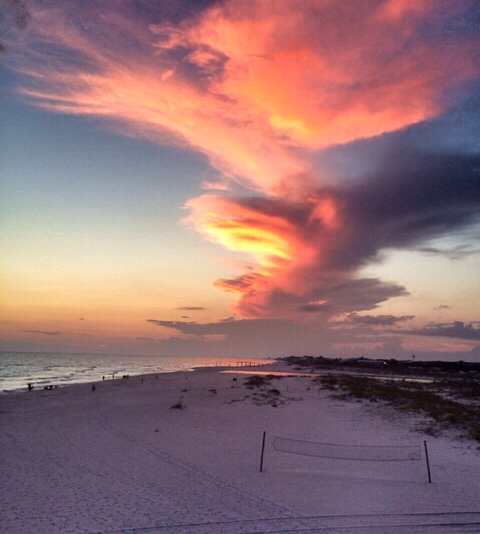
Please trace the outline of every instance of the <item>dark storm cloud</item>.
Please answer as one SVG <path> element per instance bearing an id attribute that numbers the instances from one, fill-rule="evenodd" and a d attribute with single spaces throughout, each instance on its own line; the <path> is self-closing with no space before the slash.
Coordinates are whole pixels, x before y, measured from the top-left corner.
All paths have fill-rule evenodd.
<path id="1" fill-rule="evenodd" d="M 372 326 L 391 326 L 399 322 L 403 322 L 414 318 L 413 315 L 404 316 L 384 315 L 378 315 L 374 316 L 368 315 L 360 315 L 356 313 L 352 313 L 347 316 L 349 322 L 357 324 Z"/>
<path id="2" fill-rule="evenodd" d="M 305 313 L 316 313 L 324 311 L 327 311 L 332 307 L 327 304 L 321 304 L 323 303 L 318 304 L 313 303 L 309 304 L 305 304 L 301 305 L 298 307 L 298 311 Z"/>
<path id="3" fill-rule="evenodd" d="M 480 327 L 469 324 L 465 324 L 459 320 L 452 323 L 442 323 L 429 325 L 423 328 L 422 328 L 405 331 L 403 332 L 416 335 L 441 337 L 456 338 L 467 340 L 480 340 Z"/>
<path id="4" fill-rule="evenodd" d="M 400 148 L 391 154 L 378 173 L 363 184 L 341 193 L 340 198 L 344 203 L 344 213 L 349 231 L 338 248 L 333 247 L 330 259 L 334 266 L 357 266 L 370 259 L 374 259 L 381 250 L 388 248 L 409 248 L 439 236 L 445 235 L 480 221 L 480 155 L 453 155 L 421 153 Z"/>
<path id="5" fill-rule="evenodd" d="M 276 357 L 281 355 L 317 353 L 327 349 L 332 337 L 326 325 L 316 324 L 313 328 L 310 323 L 306 324 L 300 323 L 287 319 L 245 319 L 215 322 L 202 324 L 193 324 L 181 321 L 167 321 L 151 319 L 147 322 L 157 326 L 171 329 L 171 335 L 161 340 L 162 349 L 187 353 L 191 350 L 197 354 L 234 355 L 248 356 L 254 354 L 266 356 L 271 355 Z M 214 338 L 218 339 L 213 344 L 210 340 Z"/>
<path id="6" fill-rule="evenodd" d="M 157 326 L 171 329 L 183 335 L 199 337 L 213 335 L 226 335 L 229 341 L 242 339 L 255 338 L 264 339 L 266 343 L 272 340 L 272 335 L 276 335 L 282 337 L 290 335 L 297 329 L 301 331 L 303 327 L 290 320 L 272 319 L 250 319 L 230 320 L 201 324 L 182 321 L 174 321 L 151 319 L 146 321 Z M 311 333 L 308 326 L 305 331 Z"/>
<path id="7" fill-rule="evenodd" d="M 386 283 L 376 278 L 351 279 L 338 284 L 334 284 L 329 287 L 317 289 L 312 293 L 313 300 L 326 300 L 334 305 L 336 313 L 340 313 L 355 309 L 367 310 L 375 308 L 379 302 L 380 303 L 394 297 L 405 296 L 409 294 L 403 287 L 393 283 Z"/>
<path id="8" fill-rule="evenodd" d="M 160 326 L 177 330 L 183 334 L 198 336 L 213 334 L 231 334 L 247 326 L 251 326 L 255 322 L 258 328 L 269 324 L 276 325 L 278 321 L 274 320 L 264 320 L 252 321 L 248 320 L 230 321 L 224 321 L 216 323 L 206 323 L 202 324 L 182 321 L 168 321 L 164 320 L 148 319 L 147 322 Z"/>
<path id="9" fill-rule="evenodd" d="M 416 127 L 394 135 L 384 145 L 385 151 L 375 170 L 355 181 L 349 180 L 311 191 L 306 200 L 292 201 L 275 197 L 244 197 L 229 200 L 229 210 L 246 214 L 238 223 L 267 231 L 274 227 L 283 241 L 295 243 L 294 261 L 290 269 L 282 273 L 282 287 L 276 287 L 275 271 L 268 277 L 254 270 L 232 279 L 217 280 L 218 286 L 241 295 L 237 311 L 248 316 L 263 316 L 290 308 L 305 313 L 325 312 L 336 313 L 371 309 L 390 298 L 407 294 L 405 288 L 377 280 L 357 278 L 357 270 L 371 262 L 381 260 L 385 251 L 395 249 L 419 250 L 431 254 L 441 254 L 453 259 L 462 259 L 479 251 L 468 242 L 442 249 L 428 245 L 432 239 L 466 232 L 480 222 L 480 155 L 467 153 L 444 153 L 440 151 L 424 152 L 413 146 L 412 139 L 419 138 Z M 318 216 L 319 207 L 330 201 L 335 208 L 335 220 L 332 224 Z M 297 290 L 297 280 L 304 280 L 302 293 Z M 302 264 L 296 260 L 304 256 L 314 258 Z"/>

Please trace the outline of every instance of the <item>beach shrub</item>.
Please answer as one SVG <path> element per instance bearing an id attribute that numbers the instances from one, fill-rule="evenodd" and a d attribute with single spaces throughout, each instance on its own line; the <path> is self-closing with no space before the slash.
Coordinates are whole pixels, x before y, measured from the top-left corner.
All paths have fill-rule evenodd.
<path id="1" fill-rule="evenodd" d="M 464 404 L 443 396 L 436 390 L 434 384 L 425 384 L 402 381 L 383 381 L 371 378 L 338 375 L 338 388 L 344 392 L 336 397 L 345 399 L 351 397 L 358 399 L 366 399 L 372 401 L 382 401 L 396 409 L 411 412 L 419 412 L 428 417 L 441 428 L 455 428 L 465 437 L 480 441 L 480 407 L 469 404 Z M 434 390 L 425 389 L 428 387 Z"/>
<path id="2" fill-rule="evenodd" d="M 461 399 L 480 402 L 480 379 L 464 378 L 460 380 L 450 380 L 446 379 L 434 382 L 434 387 L 439 391 L 444 391 L 456 398 Z"/>
<path id="3" fill-rule="evenodd" d="M 272 377 L 272 375 L 268 375 L 262 376 L 258 375 L 254 375 L 249 377 L 244 382 L 247 388 L 252 389 L 255 387 L 259 387 L 269 385 Z"/>
<path id="4" fill-rule="evenodd" d="M 174 403 L 170 408 L 171 409 L 181 410 L 185 408 L 185 406 L 183 403 L 183 398 L 181 397 L 178 402 Z"/>
<path id="5" fill-rule="evenodd" d="M 333 375 L 324 375 L 319 378 L 316 382 L 321 384 L 324 388 L 330 390 L 336 390 L 339 384 L 339 381 L 337 377 Z"/>

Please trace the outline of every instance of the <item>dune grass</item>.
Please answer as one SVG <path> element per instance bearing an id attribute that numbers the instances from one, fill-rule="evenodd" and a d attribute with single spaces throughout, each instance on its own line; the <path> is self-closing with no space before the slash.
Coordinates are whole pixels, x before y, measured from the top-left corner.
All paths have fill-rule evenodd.
<path id="1" fill-rule="evenodd" d="M 372 402 L 383 402 L 399 410 L 420 413 L 429 418 L 431 424 L 423 429 L 431 433 L 435 433 L 442 429 L 449 429 L 454 428 L 460 435 L 480 442 L 480 407 L 472 404 L 460 402 L 446 396 L 455 394 L 459 397 L 467 397 L 473 393 L 478 385 L 472 384 L 468 387 L 460 382 L 450 382 L 442 387 L 442 383 L 424 384 L 412 382 L 382 381 L 372 378 L 338 375 L 327 375 L 317 379 L 324 388 L 334 391 L 337 398 L 347 399 L 349 398 L 366 399 Z"/>

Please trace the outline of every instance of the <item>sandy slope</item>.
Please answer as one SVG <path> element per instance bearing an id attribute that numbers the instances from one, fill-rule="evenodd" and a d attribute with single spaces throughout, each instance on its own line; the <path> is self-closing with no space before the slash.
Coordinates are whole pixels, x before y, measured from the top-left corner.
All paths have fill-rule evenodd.
<path id="1" fill-rule="evenodd" d="M 281 378 L 271 384 L 282 393 L 273 408 L 273 395 L 244 387 L 245 375 L 222 374 L 211 369 L 146 377 L 142 385 L 140 377 L 99 383 L 94 393 L 87 384 L 50 391 L 36 391 L 0 396 L 1 496 L 0 507 L 1 533 L 105 533 L 109 532 L 234 533 L 285 532 L 480 532 L 480 452 L 472 442 L 460 442 L 448 437 L 428 438 L 433 484 L 428 483 L 425 462 L 359 462 L 307 457 L 273 451 L 272 441 L 275 436 L 343 444 L 422 444 L 425 437 L 411 430 L 413 422 L 375 406 L 331 400 L 306 377 Z M 262 432 L 267 431 L 264 472 L 258 473 Z M 170 409 L 181 398 L 184 409 Z M 234 377 L 238 387 L 232 387 Z"/>

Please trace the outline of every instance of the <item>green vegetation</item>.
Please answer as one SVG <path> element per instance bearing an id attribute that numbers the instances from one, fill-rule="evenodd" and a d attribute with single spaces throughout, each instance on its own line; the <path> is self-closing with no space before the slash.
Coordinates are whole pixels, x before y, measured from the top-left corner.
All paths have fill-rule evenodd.
<path id="1" fill-rule="evenodd" d="M 269 386 L 272 379 L 276 379 L 280 378 L 273 375 L 254 375 L 248 377 L 244 382 L 247 388 L 250 389 L 256 388 L 264 386 Z"/>
<path id="2" fill-rule="evenodd" d="M 245 379 L 245 385 L 247 389 L 257 389 L 252 397 L 252 402 L 257 405 L 263 405 L 267 404 L 273 407 L 277 407 L 280 404 L 285 404 L 285 399 L 277 388 L 272 387 L 271 380 L 279 380 L 281 377 L 273 375 L 253 375 Z"/>
<path id="3" fill-rule="evenodd" d="M 480 380 L 476 379 L 464 378 L 460 380 L 449 380 L 447 379 L 436 382 L 433 385 L 440 390 L 445 391 L 454 398 L 477 401 L 480 403 Z"/>
<path id="4" fill-rule="evenodd" d="M 372 402 L 383 402 L 399 410 L 420 413 L 430 418 L 432 423 L 427 429 L 431 434 L 441 429 L 454 428 L 464 437 L 480 441 L 480 407 L 473 404 L 459 402 L 448 397 L 465 398 L 478 398 L 478 382 L 474 380 L 454 380 L 434 382 L 429 384 L 403 381 L 385 381 L 373 378 L 341 375 L 325 375 L 316 380 L 325 388 L 336 392 L 335 397 L 344 399 L 351 398 L 366 399 Z"/>
<path id="5" fill-rule="evenodd" d="M 419 361 L 388 359 L 371 359 L 363 357 L 347 359 L 306 356 L 299 357 L 294 356 L 284 358 L 280 358 L 284 361 L 300 370 L 330 370 L 337 371 L 341 370 L 361 372 L 368 372 L 387 375 L 398 374 L 405 376 L 431 376 L 437 379 L 442 378 L 448 379 L 453 375 L 458 378 L 465 377 L 480 379 L 480 363 L 467 362 L 461 361 L 456 362 L 434 361 Z"/>

